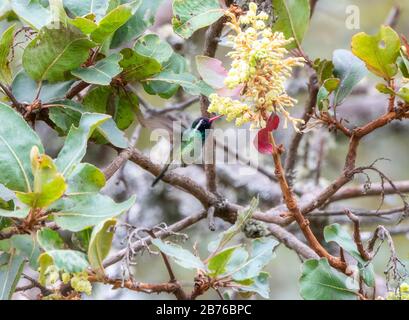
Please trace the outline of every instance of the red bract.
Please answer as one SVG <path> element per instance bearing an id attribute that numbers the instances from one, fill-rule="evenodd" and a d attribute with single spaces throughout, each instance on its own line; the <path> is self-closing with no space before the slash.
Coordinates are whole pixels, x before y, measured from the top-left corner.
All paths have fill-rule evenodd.
<path id="1" fill-rule="evenodd" d="M 265 154 L 271 154 L 273 150 L 273 147 L 270 141 L 269 137 L 270 133 L 278 128 L 280 120 L 278 116 L 276 114 L 272 114 L 268 120 L 265 128 L 261 129 L 258 133 L 254 141 L 255 146 L 260 153 Z"/>

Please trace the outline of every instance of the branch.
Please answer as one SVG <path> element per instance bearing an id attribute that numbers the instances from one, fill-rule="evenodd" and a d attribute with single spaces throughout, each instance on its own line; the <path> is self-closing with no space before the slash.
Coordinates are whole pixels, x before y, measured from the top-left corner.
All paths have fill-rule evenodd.
<path id="1" fill-rule="evenodd" d="M 177 232 L 185 229 L 200 221 L 206 217 L 206 213 L 207 212 L 203 211 L 199 213 L 192 215 L 181 220 L 175 223 L 164 230 L 155 233 L 156 238 L 165 238 Z M 122 260 L 125 255 L 127 251 L 126 249 L 122 249 L 112 256 L 104 261 L 104 269 Z M 135 242 L 132 247 L 132 250 L 135 252 L 142 250 L 145 246 L 150 244 L 152 239 L 151 237 L 147 237 Z"/>
<path id="2" fill-rule="evenodd" d="M 313 13 L 314 15 L 315 10 L 318 0 L 310 0 L 310 5 L 311 11 L 310 15 L 312 18 Z"/>
<path id="3" fill-rule="evenodd" d="M 19 233 L 19 230 L 17 228 L 13 227 L 14 228 L 9 228 L 8 231 L 0 231 L 0 240 L 3 240 L 11 238 L 14 235 Z"/>
<path id="4" fill-rule="evenodd" d="M 101 280 L 100 278 L 93 276 L 89 276 L 88 279 L 91 282 L 102 282 L 106 284 L 112 285 L 114 289 L 126 288 L 133 291 L 147 293 L 147 294 L 158 293 L 174 293 L 182 288 L 179 283 L 171 283 L 173 282 L 156 284 L 135 282 L 131 280 L 113 279 L 107 277 Z"/>
<path id="5" fill-rule="evenodd" d="M 155 110 L 153 113 L 153 114 L 158 115 L 176 111 L 182 111 L 199 101 L 200 98 L 198 97 L 194 97 L 187 99 L 187 100 L 173 106 L 161 109 L 152 109 Z"/>
<path id="6" fill-rule="evenodd" d="M 295 132 L 290 144 L 286 159 L 285 165 L 285 169 L 287 181 L 291 187 L 293 178 L 294 170 L 297 160 L 298 154 L 298 149 L 301 141 L 304 136 L 302 132 Z M 318 87 L 317 83 L 317 79 L 315 75 L 310 77 L 308 88 L 309 86 L 309 99 L 305 107 L 304 113 L 301 119 L 304 121 L 304 125 L 301 130 L 305 129 L 306 124 L 308 123 L 312 115 L 317 101 Z"/>
<path id="7" fill-rule="evenodd" d="M 30 284 L 16 288 L 15 292 L 24 291 L 29 290 L 34 288 L 38 288 L 43 296 L 45 296 L 49 295 L 53 293 L 53 291 L 40 284 L 38 281 L 31 277 L 23 273 L 22 278 L 23 276 L 26 280 L 30 281 Z"/>
<path id="8" fill-rule="evenodd" d="M 82 91 L 87 88 L 90 84 L 83 81 L 81 81 L 78 83 L 68 91 L 65 97 L 67 99 L 72 99 Z"/>
<path id="9" fill-rule="evenodd" d="M 392 276 L 393 280 L 400 282 L 404 281 L 409 275 L 406 269 L 405 264 L 401 262 L 397 255 L 396 250 L 393 239 L 389 231 L 385 227 L 380 225 L 376 229 L 372 237 L 369 241 L 367 251 L 371 253 L 372 258 L 376 255 L 380 247 L 380 245 L 375 251 L 375 245 L 378 239 L 381 241 L 381 246 L 386 238 L 391 254 L 390 259 L 389 259 L 386 270 L 384 272 L 386 276 L 387 286 L 389 286 L 390 277 Z"/>
<path id="10" fill-rule="evenodd" d="M 360 228 L 360 223 L 359 218 L 355 215 L 349 210 L 345 210 L 345 213 L 352 222 L 354 226 L 354 241 L 356 245 L 357 249 L 361 256 L 361 257 L 367 261 L 371 259 L 371 256 L 365 249 L 362 242 Z"/>
<path id="11" fill-rule="evenodd" d="M 391 26 L 389 27 L 395 28 L 398 23 L 401 13 L 401 8 L 397 5 L 396 5 L 392 7 L 384 23 L 384 25 Z"/>
<path id="12" fill-rule="evenodd" d="M 17 100 L 9 88 L 5 85 L 1 83 L 0 82 L 0 87 L 4 93 L 11 101 L 13 105 L 13 106 L 17 108 L 21 106 L 21 105 Z"/>
<path id="13" fill-rule="evenodd" d="M 400 213 L 401 213 L 406 209 L 403 207 L 398 207 L 400 208 L 396 208 L 381 210 L 351 210 L 355 216 L 364 217 L 381 217 L 395 214 Z M 323 217 L 344 216 L 345 214 L 345 210 L 325 210 L 321 211 L 315 211 L 311 213 L 310 214 L 310 218 L 317 217 Z"/>
<path id="14" fill-rule="evenodd" d="M 271 233 L 276 239 L 282 243 L 288 248 L 296 252 L 300 256 L 305 259 L 318 259 L 319 257 L 311 248 L 301 241 L 291 233 L 285 229 L 275 224 L 269 224 L 268 228 Z"/>
<path id="15" fill-rule="evenodd" d="M 315 236 L 309 225 L 309 221 L 305 218 L 300 209 L 293 193 L 286 180 L 284 168 L 282 167 L 281 160 L 281 154 L 282 150 L 277 146 L 272 135 L 270 137 L 270 141 L 273 147 L 272 154 L 275 166 L 275 174 L 279 182 L 283 195 L 284 201 L 288 209 L 291 216 L 297 223 L 312 249 L 318 254 L 318 256 L 327 258 L 329 263 L 335 268 L 345 272 L 347 267 L 346 263 L 342 261 L 338 258 L 331 255 L 320 243 Z"/>
<path id="16" fill-rule="evenodd" d="M 178 282 L 175 276 L 167 255 L 161 251 L 160 252 L 167 270 L 170 278 L 169 283 L 178 284 Z M 183 289 L 182 289 L 179 284 L 178 286 L 173 292 L 177 299 L 180 300 L 186 300 L 187 296 Z M 155 234 L 152 230 L 147 230 L 147 233 L 151 236 L 152 240 L 157 238 Z"/>
<path id="17" fill-rule="evenodd" d="M 214 138 L 212 134 L 210 134 L 205 144 L 206 144 L 204 157 L 205 161 L 205 169 L 207 185 L 208 190 L 214 193 L 217 191 L 216 177 L 215 160 L 215 145 Z M 220 36 L 224 27 L 226 21 L 226 17 L 224 16 L 210 26 L 206 33 L 205 40 L 203 56 L 214 57 L 217 49 Z M 210 113 L 207 111 L 209 106 L 209 101 L 205 95 L 201 95 L 200 100 L 201 109 L 201 113 L 203 117 L 211 117 Z"/>
<path id="18" fill-rule="evenodd" d="M 132 154 L 132 151 L 128 149 L 125 149 L 121 152 L 120 152 L 118 156 L 110 163 L 108 167 L 103 170 L 106 180 L 108 180 L 120 169 L 121 169 L 130 158 Z"/>
<path id="19" fill-rule="evenodd" d="M 386 195 L 397 194 L 396 188 L 399 192 L 404 193 L 409 192 L 409 180 L 402 181 L 394 182 L 395 189 L 390 185 L 384 185 L 384 186 L 380 183 L 375 183 L 371 184 L 371 188 L 369 190 L 365 190 L 365 186 L 363 185 L 345 188 L 341 190 L 336 194 L 332 196 L 329 200 L 329 202 L 334 202 L 342 200 L 355 198 L 359 197 L 376 196 L 380 195 L 383 193 Z"/>

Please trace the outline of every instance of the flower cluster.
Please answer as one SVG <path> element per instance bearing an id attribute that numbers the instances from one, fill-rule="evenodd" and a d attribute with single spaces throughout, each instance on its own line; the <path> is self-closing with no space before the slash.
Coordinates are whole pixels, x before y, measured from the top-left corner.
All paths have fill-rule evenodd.
<path id="1" fill-rule="evenodd" d="M 402 283 L 397 291 L 398 292 L 389 292 L 387 298 L 385 299 L 390 300 L 409 300 L 409 284 L 405 283 Z"/>
<path id="2" fill-rule="evenodd" d="M 92 291 L 92 286 L 89 280 L 88 281 L 88 276 L 87 272 L 83 271 L 85 272 L 72 273 L 74 274 L 64 273 L 62 275 L 62 280 L 64 284 L 66 284 L 70 283 L 73 289 L 78 292 L 83 292 L 87 294 L 87 295 L 91 295 Z"/>
<path id="3" fill-rule="evenodd" d="M 266 26 L 265 22 L 269 16 L 264 12 L 257 13 L 257 7 L 256 3 L 250 3 L 248 12 L 238 18 L 231 12 L 227 10 L 226 14 L 230 20 L 227 24 L 236 34 L 228 36 L 234 49 L 227 55 L 232 58 L 232 64 L 224 83 L 230 90 L 242 86 L 240 101 L 227 97 L 221 97 L 215 93 L 210 96 L 210 105 L 208 111 L 228 116 L 227 121 L 235 119 L 238 126 L 250 122 L 259 126 L 263 126 L 267 113 L 276 112 L 280 113 L 296 127 L 302 120 L 292 118 L 286 108 L 294 106 L 296 100 L 287 95 L 284 84 L 291 75 L 292 67 L 303 65 L 304 59 L 297 57 L 286 57 L 288 53 L 286 46 L 292 43 L 293 39 L 288 39 L 280 32 L 272 32 L 270 28 Z"/>
<path id="4" fill-rule="evenodd" d="M 71 279 L 71 285 L 75 291 L 79 292 L 83 292 L 87 294 L 87 295 L 91 295 L 92 291 L 92 286 L 89 280 L 88 279 L 88 274 L 85 272 L 81 273 L 75 273 Z"/>
<path id="5" fill-rule="evenodd" d="M 92 291 L 92 285 L 88 279 L 88 275 L 86 271 L 74 273 L 63 272 L 61 275 L 61 281 L 65 284 L 69 283 L 75 291 L 80 293 L 83 292 L 87 294 L 87 295 L 91 295 Z M 53 285 L 60 280 L 60 273 L 55 265 L 51 265 L 46 268 L 44 274 L 46 283 Z"/>

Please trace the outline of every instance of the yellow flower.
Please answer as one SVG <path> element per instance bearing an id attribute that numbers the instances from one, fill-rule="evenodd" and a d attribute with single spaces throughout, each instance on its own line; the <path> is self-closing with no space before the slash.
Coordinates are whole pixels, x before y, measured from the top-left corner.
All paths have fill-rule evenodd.
<path id="1" fill-rule="evenodd" d="M 88 281 L 88 276 L 87 272 L 81 272 L 77 273 L 74 273 L 71 279 L 71 285 L 74 290 L 78 292 L 83 292 L 87 294 L 87 295 L 91 295 L 92 291 L 92 286 L 89 280 Z"/>
<path id="2" fill-rule="evenodd" d="M 297 57 L 287 57 L 288 53 L 286 46 L 294 41 L 287 38 L 280 32 L 272 32 L 270 28 L 266 26 L 265 21 L 269 16 L 264 12 L 257 13 L 257 7 L 256 3 L 250 3 L 248 12 L 237 19 L 233 13 L 227 10 L 226 14 L 231 20 L 226 24 L 237 34 L 228 37 L 234 49 L 227 55 L 233 59 L 225 81 L 226 88 L 233 89 L 239 86 L 243 87 L 241 100 L 234 100 L 214 94 L 210 96 L 210 105 L 208 111 L 225 115 L 228 121 L 236 120 L 238 126 L 250 121 L 259 126 L 264 125 L 264 115 L 273 112 L 281 113 L 286 119 L 285 123 L 291 122 L 296 130 L 302 120 L 291 117 L 286 108 L 293 107 L 297 101 L 286 94 L 285 83 L 291 75 L 292 67 L 303 66 L 304 59 Z"/>

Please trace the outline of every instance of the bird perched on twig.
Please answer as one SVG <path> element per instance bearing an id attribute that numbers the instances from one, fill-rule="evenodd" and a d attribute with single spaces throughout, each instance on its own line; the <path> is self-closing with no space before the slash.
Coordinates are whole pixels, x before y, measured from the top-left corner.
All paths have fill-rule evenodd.
<path id="1" fill-rule="evenodd" d="M 207 130 L 210 129 L 213 122 L 223 116 L 216 116 L 211 118 L 203 117 L 198 118 L 192 123 L 191 127 L 183 132 L 182 137 L 182 143 L 178 146 L 174 146 L 171 150 L 168 162 L 164 167 L 160 174 L 156 177 L 151 186 L 154 187 L 163 177 L 170 168 L 177 165 L 177 159 L 182 161 L 188 157 L 193 160 L 197 159 L 201 155 L 194 152 L 197 151 L 199 146 L 200 150 L 206 140 L 207 136 Z"/>

